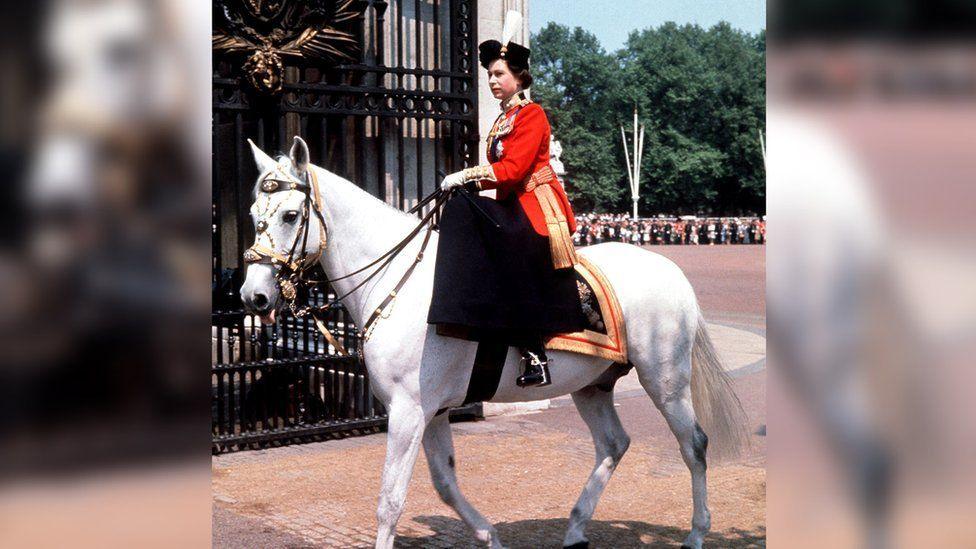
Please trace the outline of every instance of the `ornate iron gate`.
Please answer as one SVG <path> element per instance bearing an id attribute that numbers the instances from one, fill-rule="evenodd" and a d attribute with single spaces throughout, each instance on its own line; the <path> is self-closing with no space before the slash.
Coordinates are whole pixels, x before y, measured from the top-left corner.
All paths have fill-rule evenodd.
<path id="1" fill-rule="evenodd" d="M 254 236 L 248 212 L 256 171 L 245 139 L 251 138 L 267 152 L 286 152 L 293 135 L 300 135 L 308 142 L 314 162 L 345 177 L 380 198 L 405 210 L 437 186 L 439 171 L 448 173 L 477 162 L 476 0 L 425 0 L 292 2 L 288 0 L 222 0 L 214 3 L 213 78 L 213 206 L 212 433 L 214 452 L 317 438 L 336 433 L 383 428 L 387 413 L 370 393 L 368 376 L 360 357 L 340 357 L 308 321 L 284 314 L 274 327 L 262 326 L 257 318 L 244 313 L 238 294 L 244 275 L 240 258 Z M 349 351 L 358 352 L 350 317 L 338 310 L 327 321 Z"/>

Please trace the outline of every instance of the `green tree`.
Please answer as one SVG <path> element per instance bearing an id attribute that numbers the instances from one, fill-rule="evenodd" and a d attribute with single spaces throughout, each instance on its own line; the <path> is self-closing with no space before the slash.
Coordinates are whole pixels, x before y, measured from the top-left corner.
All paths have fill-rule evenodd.
<path id="1" fill-rule="evenodd" d="M 578 209 L 630 211 L 630 197 L 618 124 L 629 126 L 635 105 L 647 126 L 641 176 L 641 213 L 704 213 L 727 214 L 764 211 L 764 173 L 757 139 L 765 124 L 765 31 L 755 36 L 738 30 L 723 22 L 707 30 L 697 26 L 668 23 L 657 28 L 632 32 L 622 50 L 608 55 L 592 34 L 551 23 L 533 37 L 534 72 L 537 76 L 534 97 L 548 110 L 556 137 L 562 142 L 568 175 L 568 191 Z"/>
<path id="2" fill-rule="evenodd" d="M 563 146 L 562 160 L 568 172 L 567 193 L 578 209 L 608 209 L 620 201 L 626 188 L 622 183 L 625 172 L 620 169 L 617 156 L 620 146 L 614 147 L 615 129 L 611 98 L 619 69 L 614 58 L 606 53 L 595 36 L 579 28 L 571 30 L 551 22 L 532 38 L 533 58 L 532 69 L 535 80 L 532 97 L 547 110 L 554 134 Z"/>

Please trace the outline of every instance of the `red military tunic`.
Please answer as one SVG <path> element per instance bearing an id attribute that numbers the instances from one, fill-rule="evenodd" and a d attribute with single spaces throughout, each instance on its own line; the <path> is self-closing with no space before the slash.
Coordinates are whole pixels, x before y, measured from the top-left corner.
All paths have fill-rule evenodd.
<path id="1" fill-rule="evenodd" d="M 546 220 L 536 194 L 532 192 L 527 192 L 525 183 L 530 176 L 542 168 L 549 167 L 550 126 L 544 110 L 520 93 L 507 102 L 506 109 L 496 120 L 488 137 L 488 158 L 496 180 L 481 180 L 480 185 L 483 190 L 496 189 L 496 199 L 501 200 L 514 193 L 536 232 L 544 236 L 549 236 Z M 576 231 L 576 222 L 570 203 L 560 182 L 554 178 L 550 184 L 557 198 L 571 234 Z"/>

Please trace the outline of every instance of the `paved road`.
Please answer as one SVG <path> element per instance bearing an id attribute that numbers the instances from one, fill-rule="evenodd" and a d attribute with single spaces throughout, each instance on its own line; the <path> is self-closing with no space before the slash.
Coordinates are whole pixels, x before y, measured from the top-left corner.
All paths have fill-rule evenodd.
<path id="1" fill-rule="evenodd" d="M 375 526 L 375 508 L 385 447 L 385 434 L 214 457 L 213 462 L 214 517 L 213 540 L 216 547 L 371 547 Z M 496 525 L 504 544 L 513 548 L 559 547 L 570 511 L 592 466 L 593 454 L 589 433 L 568 399 L 557 399 L 550 410 L 454 425 L 459 484 L 470 500 Z M 592 547 L 678 547 L 691 523 L 690 477 L 662 417 L 634 382 L 624 379 L 616 392 L 618 412 L 633 441 L 603 496 L 588 530 Z M 690 278 L 749 417 L 750 431 L 765 425 L 765 360 L 764 247 L 758 246 L 653 247 L 679 264 Z M 706 544 L 712 547 L 765 547 L 765 439 L 757 434 L 745 456 L 734 461 L 709 463 L 709 482 L 713 527 Z M 397 547 L 475 547 L 465 526 L 434 493 L 421 452 L 398 530 Z"/>

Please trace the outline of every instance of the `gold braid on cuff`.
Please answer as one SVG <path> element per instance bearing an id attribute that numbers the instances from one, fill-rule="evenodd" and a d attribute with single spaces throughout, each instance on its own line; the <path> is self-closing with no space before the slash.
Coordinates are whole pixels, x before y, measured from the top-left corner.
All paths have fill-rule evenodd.
<path id="1" fill-rule="evenodd" d="M 465 182 L 486 180 L 493 181 L 497 181 L 491 165 L 481 165 L 475 167 L 467 168 L 462 171 L 463 178 Z M 479 182 L 478 186 L 480 190 L 481 186 Z"/>

